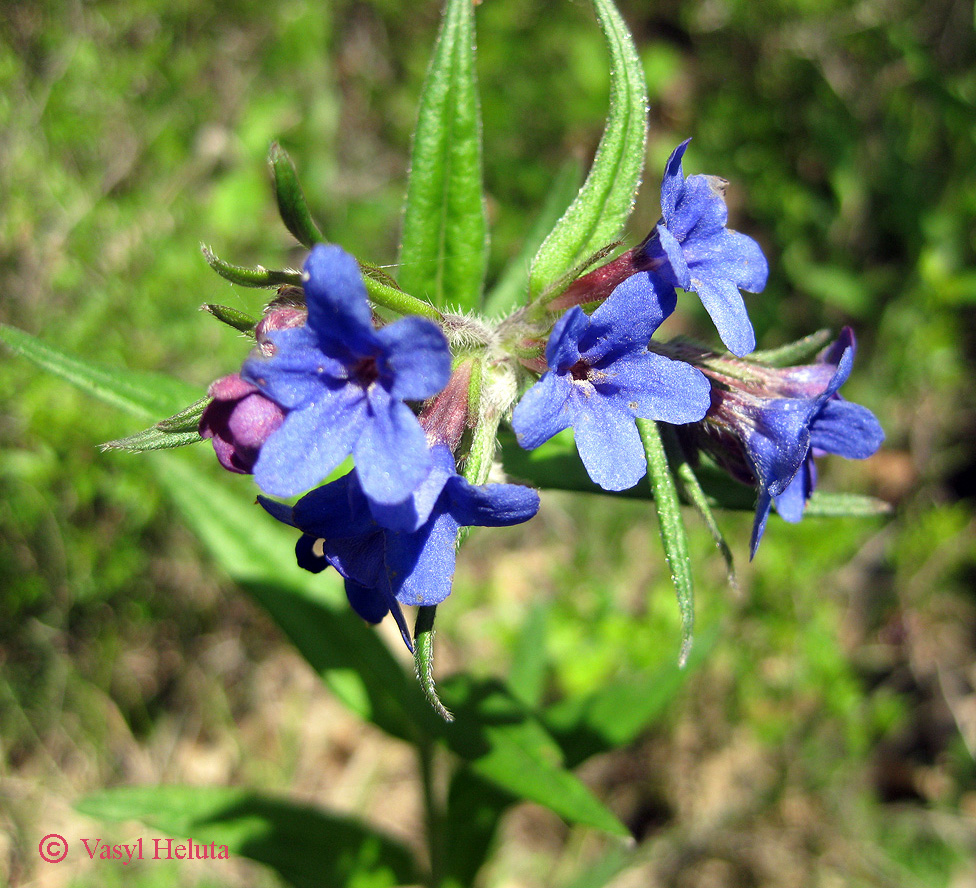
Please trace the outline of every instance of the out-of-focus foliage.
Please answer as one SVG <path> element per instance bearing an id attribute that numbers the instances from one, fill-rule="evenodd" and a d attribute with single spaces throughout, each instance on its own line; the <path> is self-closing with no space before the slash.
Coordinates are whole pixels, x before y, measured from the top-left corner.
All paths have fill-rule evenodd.
<path id="1" fill-rule="evenodd" d="M 629 230 L 631 244 L 656 221 L 659 174 L 673 145 L 692 135 L 686 169 L 728 177 L 732 225 L 761 240 L 773 273 L 765 293 L 747 298 L 761 347 L 772 347 L 824 325 L 854 324 L 862 347 L 845 395 L 872 408 L 889 433 L 884 451 L 866 464 L 824 465 L 824 485 L 879 494 L 898 506 L 894 520 L 771 522 L 755 565 L 739 557 L 741 595 L 729 595 L 706 533 L 693 534 L 700 625 L 720 624 L 715 645 L 658 732 L 593 771 L 598 794 L 647 844 L 650 871 L 660 884 L 691 885 L 710 876 L 748 884 L 947 885 L 972 869 L 976 807 L 974 474 L 976 281 L 976 48 L 971 5 L 950 0 L 625 2 L 618 4 L 642 54 L 650 88 L 651 128 L 645 185 Z M 264 161 L 270 141 L 278 138 L 297 164 L 312 212 L 326 236 L 376 265 L 393 262 L 416 105 L 440 5 L 391 2 L 40 2 L 5 5 L 0 37 L 0 319 L 106 364 L 169 372 L 200 388 L 239 363 L 245 342 L 195 308 L 210 301 L 257 313 L 262 295 L 222 282 L 198 254 L 201 240 L 230 262 L 299 264 L 302 254 L 278 221 Z M 192 541 L 142 458 L 97 452 L 96 444 L 136 430 L 126 418 L 5 355 L 0 364 L 0 682 L 5 844 L 0 874 L 15 884 L 34 871 L 43 804 L 118 782 L 173 778 L 139 756 L 140 744 L 156 750 L 186 721 L 215 747 L 230 745 L 225 779 L 261 788 L 289 786 L 301 757 L 287 732 L 269 745 L 235 737 L 245 716 L 268 705 L 251 668 L 284 646 Z M 638 504 L 554 496 L 536 523 L 470 545 L 439 627 L 445 659 L 479 674 L 503 674 L 529 650 L 545 650 L 544 664 L 520 667 L 520 686 L 528 695 L 589 694 L 626 669 L 652 669 L 676 656 L 681 627 L 653 536 Z M 489 0 L 476 9 L 491 248 L 489 284 L 513 255 L 567 157 L 588 160 L 600 136 L 609 88 L 603 39 L 585 4 Z M 507 833 L 485 883 L 566 884 L 605 849 L 559 827 L 536 845 Z M 745 553 L 749 519 L 723 516 L 736 552 Z M 689 332 L 709 337 L 705 314 L 688 302 Z M 139 884 L 172 884 L 173 873 L 146 869 Z M 114 884 L 104 866 L 75 884 Z M 254 490 L 244 479 L 222 479 L 248 498 Z"/>

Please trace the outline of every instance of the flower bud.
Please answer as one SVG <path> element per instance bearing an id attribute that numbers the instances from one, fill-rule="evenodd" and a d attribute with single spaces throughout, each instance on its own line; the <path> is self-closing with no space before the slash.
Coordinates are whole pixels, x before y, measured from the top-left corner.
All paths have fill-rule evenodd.
<path id="1" fill-rule="evenodd" d="M 200 437 L 211 439 L 219 462 L 227 470 L 242 474 L 250 474 L 263 444 L 281 425 L 286 411 L 259 392 L 257 387 L 245 381 L 236 373 L 217 380 L 208 388 L 208 395 L 213 399 L 200 418 L 199 431 Z"/>
<path id="2" fill-rule="evenodd" d="M 268 334 L 279 330 L 288 329 L 304 326 L 307 320 L 307 312 L 305 308 L 289 305 L 281 305 L 272 308 L 262 317 L 255 327 L 255 336 L 261 353 L 266 357 L 272 357 L 275 353 L 276 349 Z"/>

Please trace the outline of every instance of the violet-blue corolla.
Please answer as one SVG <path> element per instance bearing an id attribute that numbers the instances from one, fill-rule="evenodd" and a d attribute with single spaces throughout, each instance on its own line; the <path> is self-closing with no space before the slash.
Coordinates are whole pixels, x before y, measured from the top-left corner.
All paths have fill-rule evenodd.
<path id="1" fill-rule="evenodd" d="M 844 327 L 836 342 L 824 351 L 815 364 L 781 368 L 723 358 L 711 355 L 695 361 L 713 381 L 712 406 L 699 429 L 707 448 L 735 476 L 754 483 L 759 490 L 750 548 L 753 557 L 762 537 L 772 503 L 787 521 L 799 521 L 816 481 L 814 457 L 828 453 L 861 460 L 875 453 L 884 439 L 883 429 L 869 409 L 842 399 L 837 392 L 851 374 L 856 348 L 853 330 Z"/>
<path id="2" fill-rule="evenodd" d="M 400 605 L 436 606 L 450 594 L 455 565 L 457 539 L 461 526 L 510 526 L 529 520 L 539 509 L 539 495 L 534 489 L 512 484 L 473 485 L 457 474 L 451 449 L 441 444 L 431 447 L 432 469 L 410 497 L 413 530 L 392 530 L 378 522 L 361 484 L 358 469 L 303 496 L 293 508 L 260 497 L 263 507 L 278 519 L 303 531 L 295 550 L 299 565 L 315 573 L 331 565 L 344 579 L 347 596 L 353 609 L 368 622 L 377 623 L 388 613 L 393 613 L 408 648 L 413 647 Z"/>
<path id="3" fill-rule="evenodd" d="M 240 375 L 288 412 L 281 427 L 265 441 L 253 470 L 260 489 L 277 496 L 292 496 L 325 479 L 351 452 L 365 496 L 382 506 L 404 502 L 430 471 L 431 463 L 425 435 L 407 401 L 420 401 L 436 394 L 449 379 L 451 359 L 447 341 L 435 323 L 417 316 L 406 317 L 375 330 L 364 284 L 356 260 L 336 245 L 315 245 L 305 263 L 303 285 L 308 314 L 306 325 L 267 333 L 275 352 L 270 357 L 259 354 L 246 361 Z"/>
<path id="4" fill-rule="evenodd" d="M 606 490 L 622 490 L 634 486 L 646 472 L 646 461 L 635 418 L 682 424 L 702 419 L 709 406 L 710 385 L 699 369 L 646 349 L 654 332 L 674 308 L 674 291 L 665 286 L 663 298 L 655 286 L 654 274 L 638 274 L 626 279 L 589 317 L 578 305 L 571 308 L 555 323 L 546 347 L 547 372 L 527 391 L 514 410 L 512 424 L 522 448 L 534 449 L 559 432 L 572 426 L 579 455 L 591 479 Z"/>
<path id="5" fill-rule="evenodd" d="M 661 188 L 662 219 L 651 234 L 635 251 L 633 266 L 652 270 L 672 287 L 696 292 L 711 317 L 722 341 L 734 355 L 743 356 L 755 349 L 755 336 L 740 290 L 756 293 L 764 289 L 768 275 L 768 264 L 758 244 L 751 238 L 726 227 L 728 215 L 724 194 L 728 182 L 715 176 L 695 175 L 684 178 L 681 161 L 690 139 L 676 148 L 667 162 Z"/>

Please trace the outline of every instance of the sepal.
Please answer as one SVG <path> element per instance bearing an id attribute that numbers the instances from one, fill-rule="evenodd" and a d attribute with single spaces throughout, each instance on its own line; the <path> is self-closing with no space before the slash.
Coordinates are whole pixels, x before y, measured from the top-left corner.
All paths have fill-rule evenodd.
<path id="1" fill-rule="evenodd" d="M 220 321 L 246 334 L 253 335 L 258 321 L 249 315 L 231 307 L 216 304 L 206 303 L 201 305 L 200 309 L 207 312 Z"/>
<path id="2" fill-rule="evenodd" d="M 254 288 L 273 288 L 285 284 L 301 286 L 302 281 L 300 272 L 290 270 L 283 270 L 279 271 L 266 269 L 262 266 L 248 267 L 232 265 L 218 258 L 208 246 L 201 244 L 201 250 L 210 267 L 225 279 L 236 285 Z"/>
<path id="3" fill-rule="evenodd" d="M 103 443 L 100 447 L 102 451 L 119 450 L 135 453 L 174 448 L 195 443 L 202 440 L 198 431 L 199 419 L 212 398 L 204 397 L 173 415 L 159 421 L 149 428 L 123 438 Z"/>
<path id="4" fill-rule="evenodd" d="M 285 151 L 277 142 L 272 142 L 269 153 L 269 163 L 273 174 L 277 204 L 282 221 L 291 234 L 305 247 L 309 249 L 315 244 L 326 241 L 311 217 L 294 165 Z"/>

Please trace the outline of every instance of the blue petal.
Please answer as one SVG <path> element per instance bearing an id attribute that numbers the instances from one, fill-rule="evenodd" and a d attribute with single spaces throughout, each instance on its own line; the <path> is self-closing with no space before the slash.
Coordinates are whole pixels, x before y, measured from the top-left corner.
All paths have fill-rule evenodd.
<path id="1" fill-rule="evenodd" d="M 601 359 L 623 353 L 637 351 L 643 352 L 648 342 L 665 318 L 673 312 L 677 297 L 671 287 L 649 272 L 641 272 L 631 276 L 620 283 L 590 317 L 590 326 L 579 339 L 579 352 L 590 365 L 596 365 Z"/>
<path id="2" fill-rule="evenodd" d="M 392 596 L 388 590 L 361 585 L 351 580 L 346 580 L 345 587 L 347 597 L 354 611 L 368 622 L 375 624 L 380 622 L 387 612 L 392 612 L 399 628 L 404 642 L 410 653 L 415 653 L 410 632 L 399 604 Z"/>
<path id="3" fill-rule="evenodd" d="M 345 589 L 348 601 L 355 612 L 368 623 L 375 624 L 380 623 L 389 611 L 386 597 L 380 590 L 361 585 L 352 580 L 346 579 L 345 584 Z"/>
<path id="4" fill-rule="evenodd" d="M 329 561 L 317 545 L 318 541 L 314 536 L 303 534 L 296 543 L 296 558 L 298 566 L 316 575 L 331 565 Z"/>
<path id="5" fill-rule="evenodd" d="M 548 339 L 546 349 L 546 357 L 549 369 L 563 374 L 577 363 L 580 357 L 579 346 L 580 337 L 584 334 L 590 323 L 590 319 L 579 306 L 573 306 L 556 321 Z"/>
<path id="6" fill-rule="evenodd" d="M 447 482 L 451 479 L 457 477 L 454 458 L 449 448 L 443 445 L 438 445 L 431 448 L 432 467 L 427 476 L 406 500 L 401 503 L 388 505 L 370 501 L 370 510 L 377 523 L 389 530 L 405 532 L 415 531 L 427 522 Z"/>
<path id="7" fill-rule="evenodd" d="M 645 351 L 641 354 L 627 356 L 619 359 L 607 370 L 617 391 L 613 397 L 638 417 L 676 424 L 696 422 L 704 417 L 711 403 L 711 387 L 707 379 L 699 370 L 684 362 L 673 360 L 665 356 Z M 599 392 L 602 386 L 596 385 Z"/>
<path id="8" fill-rule="evenodd" d="M 391 587 L 398 601 L 409 605 L 426 606 L 440 603 L 450 595 L 456 560 L 456 544 L 458 524 L 449 513 L 443 513 L 414 534 L 390 533 L 386 534 L 385 562 Z"/>
<path id="9" fill-rule="evenodd" d="M 809 425 L 812 407 L 809 401 L 798 399 L 777 399 L 766 404 L 755 417 L 756 427 L 746 434 L 747 451 L 760 488 L 768 489 L 772 495 L 779 495 L 792 480 L 809 451 L 810 441 Z"/>
<path id="10" fill-rule="evenodd" d="M 866 459 L 877 451 L 884 439 L 884 433 L 878 421 L 871 411 L 860 405 L 840 399 L 831 399 L 825 403 L 811 424 L 810 445 L 819 450 L 853 459 Z"/>
<path id="11" fill-rule="evenodd" d="M 355 472 L 350 473 L 314 490 L 302 497 L 295 505 L 292 511 L 295 525 L 315 538 L 342 539 L 366 534 L 376 529 L 365 499 L 362 495 Z"/>
<path id="12" fill-rule="evenodd" d="M 373 354 L 377 346 L 366 290 L 358 264 L 352 256 L 336 245 L 316 244 L 305 261 L 303 283 L 308 312 L 308 327 L 317 334 L 319 343 L 325 353 L 338 357 L 347 363 L 351 358 Z"/>
<path id="13" fill-rule="evenodd" d="M 727 183 L 717 177 L 694 175 L 687 178 L 671 218 L 666 220 L 667 229 L 686 247 L 696 239 L 709 236 L 724 227 L 727 221 L 727 208 L 721 188 Z"/>
<path id="14" fill-rule="evenodd" d="M 740 357 L 747 355 L 755 348 L 755 335 L 742 297 L 736 285 L 724 275 L 720 265 L 705 264 L 694 268 L 689 288 L 696 292 L 711 318 L 722 341 L 733 354 Z"/>
<path id="15" fill-rule="evenodd" d="M 671 232 L 664 226 L 659 224 L 656 231 L 659 246 L 663 257 L 668 262 L 658 270 L 663 275 L 674 285 L 689 290 L 691 277 L 684 251 L 681 245 Z"/>
<path id="16" fill-rule="evenodd" d="M 275 501 L 259 495 L 256 500 L 267 512 L 279 521 L 293 527 L 298 527 L 294 519 L 292 507 L 286 504 Z"/>
<path id="17" fill-rule="evenodd" d="M 694 241 L 689 240 L 684 247 L 692 278 L 705 273 L 712 277 L 725 277 L 738 288 L 754 293 L 761 292 L 768 281 L 768 263 L 758 243 L 751 238 L 738 232 L 724 229 L 710 237 Z"/>
<path id="18" fill-rule="evenodd" d="M 661 187 L 661 200 L 662 214 L 665 224 L 669 224 L 674 215 L 675 209 L 683 190 L 685 181 L 682 168 L 682 158 L 691 139 L 687 139 L 674 149 L 666 164 Z"/>
<path id="19" fill-rule="evenodd" d="M 437 394 L 447 383 L 451 369 L 451 356 L 446 339 L 440 329 L 431 321 L 418 317 L 405 317 L 379 330 L 376 335 L 383 345 L 385 353 L 382 364 L 393 376 L 393 382 L 389 389 L 392 396 L 404 400 L 422 400 Z"/>
<path id="20" fill-rule="evenodd" d="M 511 526 L 527 521 L 537 513 L 540 503 L 539 493 L 532 488 L 513 484 L 491 484 L 480 486 L 473 486 L 459 475 L 450 480 L 446 490 L 450 503 L 450 513 L 460 526 Z"/>
<path id="21" fill-rule="evenodd" d="M 572 423 L 573 416 L 568 402 L 574 384 L 567 378 L 550 371 L 542 376 L 523 396 L 513 411 L 512 425 L 521 448 L 531 450 L 536 448 Z"/>
<path id="22" fill-rule="evenodd" d="M 386 505 L 404 502 L 424 479 L 430 470 L 431 460 L 425 434 L 416 417 L 404 403 L 394 400 L 380 387 L 373 385 L 368 394 L 370 413 L 363 432 L 353 446 L 353 453 L 362 489 L 371 501 Z"/>
<path id="23" fill-rule="evenodd" d="M 633 414 L 624 406 L 617 404 L 615 400 L 598 396 L 587 399 L 578 395 L 574 400 L 575 409 L 573 418 L 574 438 L 581 459 L 591 479 L 605 490 L 617 491 L 631 488 L 646 474 L 646 462 L 642 445 Z"/>
<path id="24" fill-rule="evenodd" d="M 289 410 L 299 409 L 315 401 L 325 391 L 344 385 L 346 370 L 342 364 L 324 355 L 318 347 L 314 335 L 304 327 L 271 332 L 268 336 L 278 350 L 272 358 L 252 357 L 244 362 L 241 372 L 242 378 L 254 384 L 269 398 Z"/>
<path id="25" fill-rule="evenodd" d="M 270 436 L 263 446 L 254 468 L 255 481 L 261 489 L 270 494 L 285 497 L 294 495 L 306 490 L 323 480 L 348 456 L 365 423 L 365 402 L 359 390 L 349 392 L 344 390 L 303 409 L 288 413 L 281 427 Z"/>
<path id="26" fill-rule="evenodd" d="M 814 462 L 812 456 L 808 455 L 790 483 L 782 493 L 774 498 L 775 503 L 778 514 L 786 521 L 792 523 L 798 523 L 802 518 L 806 502 L 813 490 L 813 470 Z"/>
<path id="27" fill-rule="evenodd" d="M 750 543 L 750 560 L 754 557 L 764 532 L 772 503 L 772 497 L 767 490 L 760 488 Z"/>

